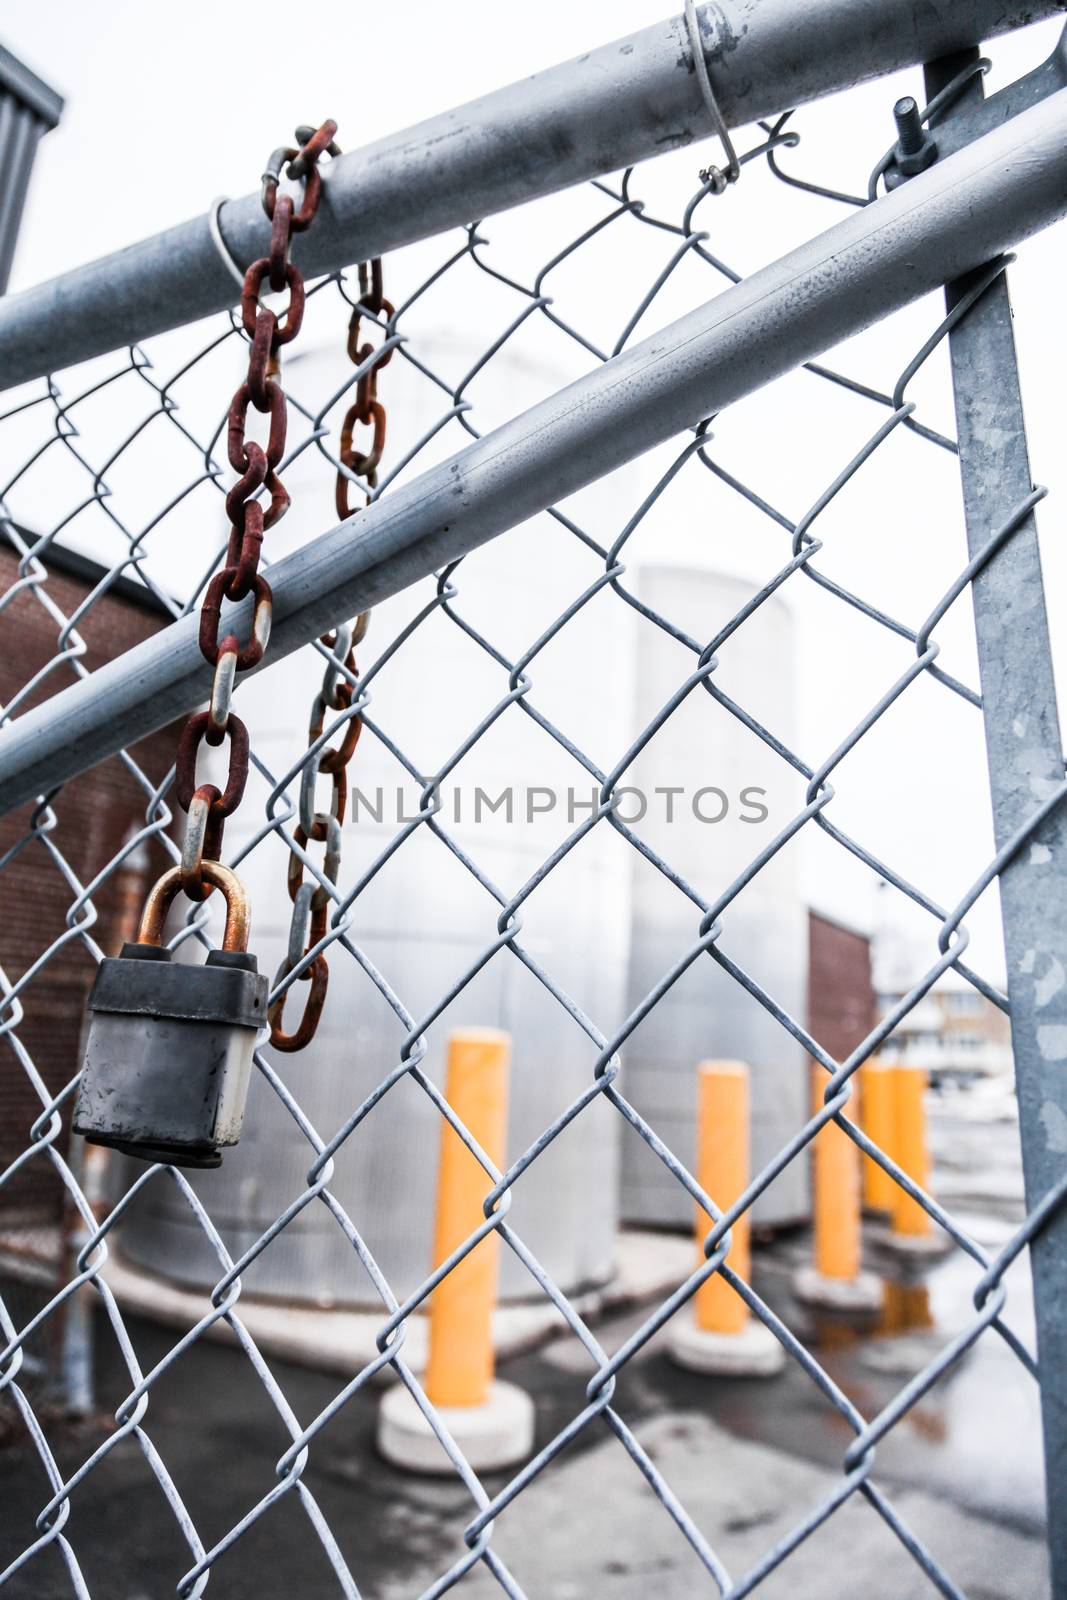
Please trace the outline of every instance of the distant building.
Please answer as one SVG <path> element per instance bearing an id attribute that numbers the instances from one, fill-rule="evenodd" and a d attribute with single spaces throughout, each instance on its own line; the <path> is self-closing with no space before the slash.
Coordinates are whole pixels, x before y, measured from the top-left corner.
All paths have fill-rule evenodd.
<path id="1" fill-rule="evenodd" d="M 844 1062 L 874 1028 L 877 1015 L 871 969 L 871 940 L 863 930 L 843 924 L 840 919 L 812 909 L 808 915 L 808 1028 L 814 1039 L 839 1063 Z"/>
<path id="2" fill-rule="evenodd" d="M 932 1085 L 948 1082 L 967 1083 L 983 1077 L 1009 1076 L 1012 1070 L 1009 1021 L 1002 1011 L 964 980 L 951 973 L 910 1010 L 881 1048 L 879 1058 L 889 1064 L 910 1065 L 927 1069 Z M 885 1017 L 906 991 L 880 990 L 877 998 L 879 1018 Z"/>
<path id="3" fill-rule="evenodd" d="M 984 1078 L 1010 1078 L 1014 1069 L 1008 1016 L 951 968 L 896 1026 L 877 1054 L 883 1062 L 925 1068 L 933 1086 L 945 1083 L 966 1084 Z M 888 915 L 888 894 L 883 894 L 882 915 L 877 916 L 872 945 L 872 966 L 879 1021 L 884 1019 L 929 969 L 930 948 L 916 939 L 915 933 Z M 987 974 L 994 985 L 1004 988 L 1003 974 Z"/>
<path id="4" fill-rule="evenodd" d="M 0 967 L 13 983 L 49 950 L 48 963 L 20 996 L 21 1021 L 0 1044 L 0 1171 L 31 1146 L 31 1130 L 41 1114 L 42 1097 L 25 1066 L 23 1050 L 32 1061 L 48 1094 L 58 1094 L 76 1071 L 87 996 L 97 965 L 85 941 L 69 938 L 69 912 L 79 884 L 89 884 L 145 821 L 149 793 L 117 756 L 68 782 L 53 800 L 61 825 L 59 837 L 66 870 L 60 868 L 49 849 L 50 824 L 33 829 L 30 819 L 40 814 L 37 802 L 28 802 L 0 819 L 0 858 L 11 850 L 4 876 L 3 916 L 0 920 Z M 42 579 L 34 564 L 20 565 L 21 549 L 32 536 L 0 523 L 0 589 L 11 597 L 5 615 L 8 645 L 0 661 L 0 704 L 6 705 L 35 674 L 39 681 L 20 711 L 37 705 L 75 679 L 68 663 L 49 673 L 48 664 L 64 659 L 58 639 L 66 620 L 75 616 L 86 664 L 93 669 L 154 634 L 170 614 L 148 589 L 123 575 L 113 579 L 87 610 L 80 609 L 106 576 L 106 568 L 53 542 L 47 550 L 48 576 Z M 147 848 L 139 847 L 96 883 L 92 894 L 93 916 L 79 915 L 79 923 L 105 953 L 113 953 L 133 932 L 147 885 L 171 862 L 155 839 Z M 67 1194 L 55 1166 L 43 1155 L 52 1140 L 41 1141 L 42 1153 L 11 1174 L 0 1195 L 0 1222 L 6 1227 L 11 1218 L 55 1221 Z M 132 748 L 135 758 L 154 784 L 172 763 L 176 732 L 173 727 L 155 732 Z M 68 1136 L 65 1129 L 55 1147 L 64 1154 Z"/>

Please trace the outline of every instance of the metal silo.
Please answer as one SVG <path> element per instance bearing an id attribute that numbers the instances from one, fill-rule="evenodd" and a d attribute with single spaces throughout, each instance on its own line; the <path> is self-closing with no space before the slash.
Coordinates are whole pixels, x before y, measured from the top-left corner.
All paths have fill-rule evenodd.
<path id="1" fill-rule="evenodd" d="M 639 755 L 623 780 L 638 793 L 623 809 L 634 815 L 643 799 L 648 809 L 636 827 L 641 836 L 711 904 L 803 805 L 804 780 L 738 719 L 697 686 Z M 752 1075 L 752 1170 L 757 1171 L 794 1134 L 808 1112 L 808 1057 L 778 1021 L 731 975 L 705 954 L 695 961 L 631 1037 L 623 1052 L 621 1089 L 687 1165 L 694 1159 L 695 1065 L 705 1058 L 736 1058 L 748 1062 Z M 767 864 L 723 912 L 719 947 L 795 1018 L 804 1021 L 807 970 L 806 912 L 799 887 L 796 839 Z M 712 681 L 780 739 L 789 745 L 794 733 L 795 646 L 792 619 L 782 600 L 768 599 L 722 643 Z M 699 937 L 700 909 L 635 852 L 632 861 L 632 918 L 628 992 L 631 1011 Z M 636 590 L 643 603 L 701 641 L 712 639 L 756 592 L 744 579 L 692 567 L 647 565 L 638 575 Z M 635 1223 L 691 1227 L 693 1202 L 634 1134 L 623 1143 L 622 1218 Z M 641 622 L 636 645 L 635 728 L 645 726 L 696 667 L 696 656 L 653 624 Z M 756 1222 L 780 1223 L 806 1216 L 809 1204 L 805 1162 L 795 1158 L 753 1208 Z M 668 819 L 666 786 L 676 787 Z"/>
<path id="2" fill-rule="evenodd" d="M 405 842 L 355 902 L 350 936 L 417 1020 L 497 936 L 498 903 L 424 827 Z M 442 826 L 505 895 L 514 894 L 570 828 L 564 796 L 570 784 L 586 799 L 589 776 L 518 708 L 512 705 L 442 786 Z M 422 1090 L 406 1079 L 397 1083 L 342 1146 L 329 1187 L 402 1297 L 429 1269 L 440 1118 Z M 630 886 L 624 852 L 606 824 L 595 830 L 522 904 L 522 942 L 536 962 L 603 1028 L 615 1027 L 624 1013 Z M 559 1002 L 505 949 L 427 1029 L 426 1069 L 441 1084 L 448 1031 L 459 1024 L 501 1027 L 513 1037 L 508 1157 L 533 1141 L 589 1082 L 597 1051 Z M 597 1102 L 535 1162 L 515 1187 L 510 1221 L 561 1287 L 568 1292 L 610 1276 L 618 1206 L 618 1115 Z M 393 656 L 374 682 L 368 715 L 429 775 L 507 690 L 507 674 L 452 623 L 437 615 Z M 313 1044 L 298 1055 L 268 1055 L 323 1140 L 327 1140 L 398 1061 L 406 1030 L 355 959 L 335 948 L 324 1018 Z M 479 552 L 457 573 L 457 608 L 514 660 L 589 580 L 589 553 L 547 519 L 538 519 Z M 189 1174 L 231 1252 L 240 1255 L 304 1189 L 314 1152 L 268 1084 L 254 1080 L 242 1140 L 216 1172 Z M 376 1306 L 378 1295 L 337 1223 L 317 1201 L 292 1220 L 244 1277 L 246 1292 L 294 1301 Z M 603 626 L 602 604 L 572 622 L 528 670 L 534 702 L 607 766 L 623 747 L 627 704 L 575 706 L 572 690 L 594 641 L 600 662 L 623 683 L 628 665 L 627 629 Z M 253 749 L 276 775 L 293 765 L 305 743 L 308 709 L 321 680 L 321 662 L 304 652 L 243 684 L 237 708 L 251 729 Z M 218 1264 L 176 1188 L 160 1183 L 130 1210 L 120 1245 L 131 1262 L 182 1282 L 206 1287 L 219 1278 Z M 405 816 L 416 808 L 417 791 L 387 748 L 365 728 L 349 773 L 352 790 L 345 827 L 343 883 L 350 886 L 397 831 L 396 788 L 403 785 Z M 260 968 L 272 975 L 285 949 L 291 907 L 286 888 L 287 849 L 273 836 L 257 846 L 239 868 L 250 890 Z M 358 658 L 364 670 L 431 595 L 425 585 L 378 608 Z M 227 827 L 226 850 L 233 853 L 262 823 L 267 788 L 253 774 L 244 805 Z M 539 1291 L 508 1248 L 501 1252 L 502 1297 L 529 1298 Z M 559 794 L 559 804 L 527 821 L 525 792 L 532 786 Z M 495 800 L 510 786 L 513 812 L 473 807 L 476 788 Z M 425 424 L 415 392 L 396 402 L 416 428 Z M 294 503 L 315 493 L 296 467 L 291 475 Z M 307 988 L 298 984 L 289 1001 L 295 1019 Z M 451 788 L 461 792 L 458 820 Z"/>

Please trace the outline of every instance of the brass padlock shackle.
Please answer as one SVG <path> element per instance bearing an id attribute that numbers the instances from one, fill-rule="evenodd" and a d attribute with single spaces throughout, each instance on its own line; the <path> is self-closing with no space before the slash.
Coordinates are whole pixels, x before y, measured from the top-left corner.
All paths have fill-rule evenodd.
<path id="1" fill-rule="evenodd" d="M 250 921 L 250 904 L 244 885 L 232 870 L 213 860 L 202 860 L 201 875 L 205 881 L 222 891 L 227 909 L 222 949 L 226 951 L 246 952 Z M 181 887 L 182 867 L 175 866 L 162 875 L 150 891 L 144 905 L 137 937 L 139 943 L 159 946 L 161 942 L 163 928 L 168 909 Z"/>

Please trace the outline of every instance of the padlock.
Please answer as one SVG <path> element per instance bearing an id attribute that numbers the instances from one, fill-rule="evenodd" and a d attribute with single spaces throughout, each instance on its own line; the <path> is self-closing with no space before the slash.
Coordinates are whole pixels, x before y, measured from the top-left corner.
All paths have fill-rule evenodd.
<path id="1" fill-rule="evenodd" d="M 160 942 L 167 909 L 181 886 L 181 868 L 175 867 L 162 876 L 147 897 L 136 943 L 125 943 L 120 955 L 101 962 L 88 1002 L 91 1016 L 73 1127 L 89 1140 L 146 1160 L 199 1168 L 219 1166 L 222 1148 L 239 1140 L 257 1030 L 266 1025 L 268 982 L 246 950 L 249 919 L 248 897 L 237 875 L 217 862 L 204 860 L 202 878 L 223 892 L 227 908 L 223 949 L 210 952 L 204 966 L 175 962 Z"/>

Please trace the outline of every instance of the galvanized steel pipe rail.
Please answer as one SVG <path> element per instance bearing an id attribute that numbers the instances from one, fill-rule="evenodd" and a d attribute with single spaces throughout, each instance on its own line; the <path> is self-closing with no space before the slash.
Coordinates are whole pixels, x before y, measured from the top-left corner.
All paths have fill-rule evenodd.
<path id="1" fill-rule="evenodd" d="M 1067 212 L 1067 90 L 1060 91 L 590 373 L 358 514 L 358 528 L 344 522 L 270 568 L 276 606 L 271 658 L 278 659 L 325 631 L 337 618 L 365 610 L 934 288 L 963 275 Z M 198 649 L 196 618 L 186 617 L 18 719 L 0 735 L 0 812 L 36 797 L 164 724 L 205 698 L 212 677 Z M 248 601 L 229 607 L 223 625 L 243 638 L 249 629 Z"/>
<path id="2" fill-rule="evenodd" d="M 348 154 L 329 166 L 317 229 L 302 238 L 292 258 L 306 276 L 329 272 L 712 135 L 683 16 L 676 16 Z M 740 126 L 891 71 L 947 54 L 1064 9 L 1061 0 L 889 0 L 724 0 L 698 8 L 699 23 L 713 93 L 727 127 Z M 232 306 L 235 286 L 204 215 L 0 302 L 0 388 L 6 388 Z M 264 228 L 258 194 L 224 204 L 218 225 L 233 260 L 242 270 L 263 252 Z"/>

